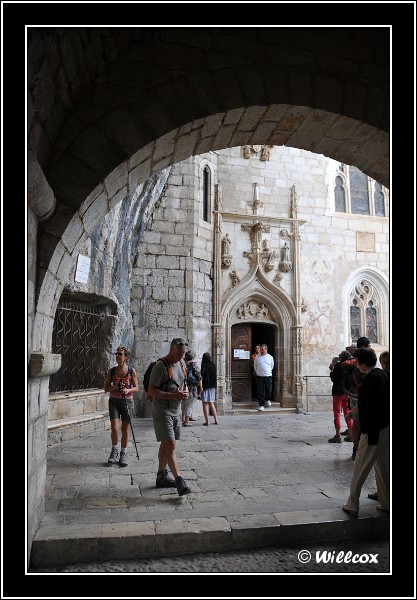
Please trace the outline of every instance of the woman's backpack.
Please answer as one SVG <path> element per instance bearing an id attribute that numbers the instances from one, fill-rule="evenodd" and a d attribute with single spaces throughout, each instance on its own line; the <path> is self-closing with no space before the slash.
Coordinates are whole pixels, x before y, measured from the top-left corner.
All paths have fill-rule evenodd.
<path id="1" fill-rule="evenodd" d="M 193 365 L 191 361 L 189 364 L 186 364 L 187 376 L 187 384 L 190 386 L 195 386 L 198 384 L 198 380 L 194 373 Z"/>

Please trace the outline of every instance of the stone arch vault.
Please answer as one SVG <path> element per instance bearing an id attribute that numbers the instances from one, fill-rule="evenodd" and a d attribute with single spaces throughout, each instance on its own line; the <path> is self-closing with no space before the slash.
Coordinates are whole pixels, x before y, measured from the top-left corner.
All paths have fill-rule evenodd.
<path id="1" fill-rule="evenodd" d="M 50 353 L 52 329 L 56 307 L 79 249 L 105 214 L 157 171 L 195 154 L 246 144 L 287 145 L 316 152 L 357 167 L 384 185 L 389 187 L 390 81 L 390 27 L 378 27 L 298 28 L 284 27 L 212 28 L 187 28 L 29 27 L 27 31 L 27 111 L 29 246 L 32 251 L 28 267 L 28 357 L 37 355 L 29 371 L 28 402 L 28 436 L 32 460 L 28 478 L 28 549 L 42 517 L 46 467 L 46 448 L 38 440 L 46 439 L 48 392 L 48 375 L 57 368 Z"/>

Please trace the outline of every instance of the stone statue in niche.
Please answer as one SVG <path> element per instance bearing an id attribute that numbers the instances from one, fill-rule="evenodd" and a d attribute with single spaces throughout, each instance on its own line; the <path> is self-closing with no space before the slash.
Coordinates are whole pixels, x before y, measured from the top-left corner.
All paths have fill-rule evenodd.
<path id="1" fill-rule="evenodd" d="M 226 233 L 226 234 L 222 241 L 222 255 L 229 255 L 230 249 L 230 245 L 231 241 L 228 235 L 228 233 Z"/>
<path id="2" fill-rule="evenodd" d="M 290 250 L 288 245 L 286 241 L 284 244 L 284 261 L 287 262 L 291 262 L 290 257 Z"/>
<path id="3" fill-rule="evenodd" d="M 280 271 L 284 272 L 288 272 L 292 270 L 292 264 L 290 254 L 290 249 L 286 241 L 282 249 L 282 254 L 283 260 L 280 262 L 279 267 Z"/>
<path id="4" fill-rule="evenodd" d="M 230 252 L 230 247 L 231 241 L 227 233 L 226 234 L 221 243 L 222 244 L 222 248 L 221 263 L 222 268 L 230 268 L 232 263 L 232 257 L 229 252 Z"/>
<path id="5" fill-rule="evenodd" d="M 275 265 L 275 259 L 278 257 L 275 251 L 271 251 L 268 240 L 264 238 L 263 243 L 262 257 L 264 261 L 264 271 L 268 272 L 274 269 Z"/>
<path id="6" fill-rule="evenodd" d="M 233 287 L 240 283 L 240 280 L 235 270 L 230 272 L 230 276 L 232 279 L 232 287 Z"/>

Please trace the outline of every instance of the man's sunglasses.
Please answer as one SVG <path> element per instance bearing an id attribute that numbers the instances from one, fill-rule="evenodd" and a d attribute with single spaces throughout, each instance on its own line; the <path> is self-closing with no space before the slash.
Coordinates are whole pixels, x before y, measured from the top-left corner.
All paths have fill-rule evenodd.
<path id="1" fill-rule="evenodd" d="M 116 351 L 115 356 L 124 356 L 122 355 L 127 356 L 126 354 L 117 352 Z"/>

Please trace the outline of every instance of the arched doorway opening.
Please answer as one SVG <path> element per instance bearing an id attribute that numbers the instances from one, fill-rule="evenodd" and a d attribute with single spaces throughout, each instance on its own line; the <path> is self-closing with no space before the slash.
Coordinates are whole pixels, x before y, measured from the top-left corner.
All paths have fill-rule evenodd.
<path id="1" fill-rule="evenodd" d="M 257 401 L 256 386 L 255 378 L 253 374 L 253 362 L 251 358 L 257 343 L 265 343 L 268 347 L 268 351 L 273 357 L 276 364 L 275 350 L 277 337 L 276 330 L 276 326 L 266 323 L 252 322 L 248 322 L 243 324 L 238 324 L 232 325 L 231 332 L 231 369 L 230 367 L 231 377 L 232 402 L 246 402 Z M 277 401 L 276 370 L 276 366 L 273 371 L 273 384 L 272 401 Z"/>

